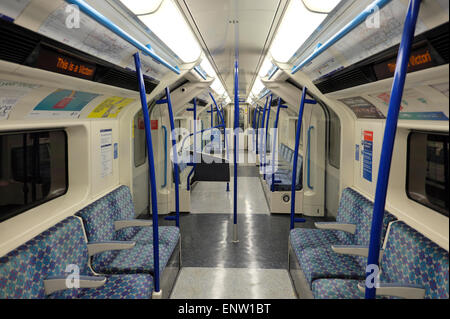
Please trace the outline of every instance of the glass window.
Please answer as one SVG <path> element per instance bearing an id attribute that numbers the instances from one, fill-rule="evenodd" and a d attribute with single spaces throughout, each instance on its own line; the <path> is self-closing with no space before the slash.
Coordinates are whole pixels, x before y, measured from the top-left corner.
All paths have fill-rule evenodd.
<path id="1" fill-rule="evenodd" d="M 406 190 L 409 198 L 443 214 L 449 217 L 449 200 L 448 196 L 449 188 L 449 136 L 433 133 L 414 132 L 409 134 L 408 145 L 408 170 Z"/>
<path id="2" fill-rule="evenodd" d="M 330 109 L 328 109 L 330 114 L 329 125 L 329 135 L 328 154 L 328 158 L 329 164 L 338 169 L 340 168 L 340 146 L 341 138 L 340 140 L 341 132 L 341 128 L 340 121 L 336 113 Z"/>
<path id="3" fill-rule="evenodd" d="M 0 133 L 0 222 L 13 217 L 33 207 L 65 194 L 68 188 L 67 165 L 67 137 L 65 131 L 60 130 L 52 131 L 17 132 L 5 133 Z"/>
<path id="4" fill-rule="evenodd" d="M 147 155 L 145 129 L 143 114 L 141 109 L 134 117 L 133 129 L 134 135 L 133 133 L 134 141 L 134 157 L 135 167 L 141 166 L 145 163 Z"/>

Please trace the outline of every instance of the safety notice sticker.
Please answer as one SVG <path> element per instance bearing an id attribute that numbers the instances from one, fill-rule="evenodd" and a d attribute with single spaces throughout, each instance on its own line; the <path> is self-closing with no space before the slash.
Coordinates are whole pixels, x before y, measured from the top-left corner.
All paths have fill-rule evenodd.
<path id="1" fill-rule="evenodd" d="M 372 182 L 372 170 L 373 148 L 373 131 L 364 131 L 363 134 L 363 169 L 362 167 L 363 178 L 369 181 L 370 182 Z"/>

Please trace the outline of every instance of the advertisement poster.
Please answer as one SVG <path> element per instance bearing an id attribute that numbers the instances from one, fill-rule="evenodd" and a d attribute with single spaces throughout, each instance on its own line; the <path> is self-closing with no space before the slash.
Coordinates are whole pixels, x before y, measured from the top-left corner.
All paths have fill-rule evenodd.
<path id="1" fill-rule="evenodd" d="M 338 100 L 340 101 L 353 111 L 357 118 L 372 119 L 384 119 L 385 117 L 382 112 L 377 109 L 376 106 L 371 103 L 362 97 L 359 96 L 357 97 L 346 98 Z"/>
<path id="2" fill-rule="evenodd" d="M 58 89 L 42 100 L 33 110 L 28 116 L 38 118 L 79 118 L 81 111 L 87 104 L 100 95 L 101 94 L 90 93 L 78 91 Z"/>
<path id="3" fill-rule="evenodd" d="M 88 116 L 88 118 L 116 118 L 122 109 L 130 104 L 135 101 L 135 99 L 118 97 L 116 95 L 105 100 L 94 109 Z"/>
<path id="4" fill-rule="evenodd" d="M 8 81 L 0 80 L 0 120 L 7 120 L 10 113 L 20 99 L 25 95 L 32 90 L 40 87 L 40 85 L 36 85 L 19 82 L 12 81 Z"/>

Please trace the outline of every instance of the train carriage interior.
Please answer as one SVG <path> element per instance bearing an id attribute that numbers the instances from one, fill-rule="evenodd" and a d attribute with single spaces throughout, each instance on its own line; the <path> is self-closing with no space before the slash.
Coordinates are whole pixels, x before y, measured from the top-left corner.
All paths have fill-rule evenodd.
<path id="1" fill-rule="evenodd" d="M 185 306 L 177 314 L 205 310 L 189 308 L 188 299 L 233 299 L 290 299 L 294 307 L 303 299 L 449 299 L 449 25 L 449 1 L 438 0 L 0 0 L 0 299 L 170 299 Z M 276 315 L 267 302 L 251 308 L 252 313 Z M 248 313 L 249 309 L 222 307 L 220 313 Z"/>

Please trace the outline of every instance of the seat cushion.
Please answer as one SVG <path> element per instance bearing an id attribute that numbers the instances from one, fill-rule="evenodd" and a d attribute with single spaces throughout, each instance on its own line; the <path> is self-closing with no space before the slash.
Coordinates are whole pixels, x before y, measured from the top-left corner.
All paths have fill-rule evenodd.
<path id="1" fill-rule="evenodd" d="M 364 299 L 364 293 L 360 292 L 358 288 L 358 283 L 361 282 L 357 280 L 335 279 L 321 279 L 315 280 L 312 284 L 312 292 L 315 299 Z"/>
<path id="2" fill-rule="evenodd" d="M 335 244 L 342 244 L 339 240 L 337 234 L 340 231 L 332 230 L 317 229 L 303 228 L 296 228 L 290 231 L 290 240 L 291 246 L 296 253 L 297 257 L 298 257 L 301 251 L 306 248 L 311 248 L 330 245 Z"/>
<path id="3" fill-rule="evenodd" d="M 140 273 L 145 273 L 154 274 L 153 243 L 141 242 L 137 242 L 133 248 L 124 250 L 103 252 L 92 257 L 92 267 L 97 273 L 106 274 L 118 274 L 125 273 L 129 274 Z M 161 239 L 159 247 L 159 264 L 160 272 L 162 272 L 173 253 L 178 243 L 179 237 L 179 229 L 175 227 L 165 227 L 159 231 L 159 238 Z"/>
<path id="4" fill-rule="evenodd" d="M 153 243 L 153 227 L 129 227 L 132 228 L 131 232 L 126 232 L 121 230 L 117 231 L 116 236 L 117 240 L 134 241 L 138 243 Z M 179 236 L 179 228 L 172 226 L 158 226 L 158 235 L 160 243 L 169 244 L 177 243 Z"/>
<path id="5" fill-rule="evenodd" d="M 50 299 L 150 299 L 153 288 L 153 279 L 150 275 L 134 274 L 132 275 L 117 275 L 109 276 L 106 283 L 102 287 L 96 288 L 88 288 L 74 289 L 59 291 L 49 296 Z"/>
<path id="6" fill-rule="evenodd" d="M 365 267 L 358 257 L 347 255 L 337 254 L 328 246 L 322 246 L 324 247 L 306 248 L 299 252 L 299 264 L 304 273 L 306 279 L 310 285 L 315 279 L 329 278 L 352 279 L 365 279 Z"/>

